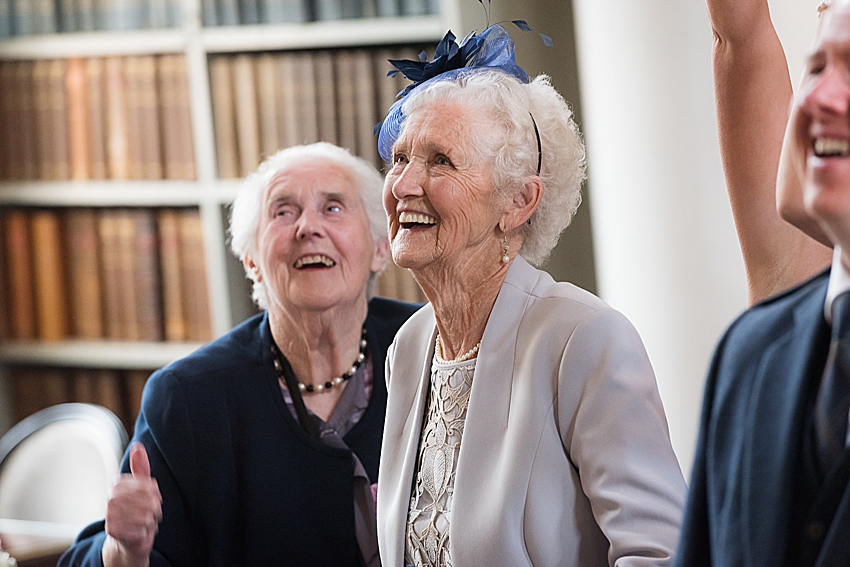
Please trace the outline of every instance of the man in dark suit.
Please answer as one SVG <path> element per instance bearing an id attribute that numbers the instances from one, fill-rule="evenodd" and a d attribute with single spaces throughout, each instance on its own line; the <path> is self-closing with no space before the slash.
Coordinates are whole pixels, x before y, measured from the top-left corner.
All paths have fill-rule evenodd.
<path id="1" fill-rule="evenodd" d="M 850 0 L 836 0 L 825 12 L 792 113 L 792 155 L 803 175 L 805 211 L 816 220 L 836 249 L 831 269 L 801 285 L 761 303 L 744 313 L 729 329 L 719 344 L 709 373 L 691 487 L 676 564 L 681 567 L 711 566 L 802 566 L 833 567 L 850 565 L 850 451 L 847 444 L 847 426 L 850 413 Z"/>

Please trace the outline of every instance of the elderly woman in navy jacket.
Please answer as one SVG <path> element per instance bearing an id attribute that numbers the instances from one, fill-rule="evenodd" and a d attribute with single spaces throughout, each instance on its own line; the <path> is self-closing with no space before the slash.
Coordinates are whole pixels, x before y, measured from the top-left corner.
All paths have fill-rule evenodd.
<path id="1" fill-rule="evenodd" d="M 233 206 L 231 225 L 232 246 L 254 283 L 254 299 L 264 311 L 193 354 L 156 372 L 147 383 L 132 443 L 103 520 L 86 528 L 59 565 L 154 566 L 313 565 L 318 566 L 379 565 L 372 486 L 376 482 L 386 398 L 383 360 L 395 332 L 416 307 L 370 296 L 376 278 L 388 259 L 387 226 L 381 203 L 382 178 L 368 163 L 328 143 L 286 149 L 269 158 L 245 182 Z"/>

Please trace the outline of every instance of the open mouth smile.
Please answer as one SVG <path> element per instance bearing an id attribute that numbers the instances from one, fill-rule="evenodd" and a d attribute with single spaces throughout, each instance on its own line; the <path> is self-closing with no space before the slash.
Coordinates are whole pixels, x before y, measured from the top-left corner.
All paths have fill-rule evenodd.
<path id="1" fill-rule="evenodd" d="M 403 228 L 408 229 L 414 228 L 418 226 L 425 226 L 434 225 L 438 222 L 433 216 L 423 213 L 401 212 L 398 216 L 398 221 Z"/>
<path id="2" fill-rule="evenodd" d="M 336 262 L 327 256 L 320 254 L 316 254 L 314 255 L 310 255 L 299 258 L 294 264 L 295 269 L 318 268 L 324 268 L 336 266 Z"/>
<path id="3" fill-rule="evenodd" d="M 850 153 L 850 140 L 818 137 L 814 139 L 814 154 L 818 157 L 847 157 Z"/>

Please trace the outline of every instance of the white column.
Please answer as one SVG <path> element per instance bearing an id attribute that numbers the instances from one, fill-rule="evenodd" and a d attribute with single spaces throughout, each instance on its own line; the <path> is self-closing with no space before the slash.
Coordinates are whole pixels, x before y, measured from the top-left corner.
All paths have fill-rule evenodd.
<path id="1" fill-rule="evenodd" d="M 690 472 L 701 404 L 704 380 L 713 350 L 724 329 L 745 306 L 746 294 L 743 267 L 725 190 L 716 135 L 711 68 L 712 37 L 704 3 L 696 0 L 574 0 L 580 83 L 591 180 L 594 239 L 600 296 L 631 318 L 643 338 L 656 371 L 671 430 L 673 444 L 686 475 Z M 817 23 L 816 0 L 770 0 L 774 21 L 787 52 L 793 79 L 798 80 Z"/>
<path id="2" fill-rule="evenodd" d="M 723 330 L 745 306 L 746 290 L 742 263 L 724 185 L 716 135 L 711 72 L 712 37 L 704 4 L 696 0 L 574 0 L 584 132 L 587 140 L 597 274 L 600 296 L 631 319 L 643 338 L 653 364 L 669 422 L 673 444 L 686 475 L 690 471 L 706 372 L 712 351 Z"/>

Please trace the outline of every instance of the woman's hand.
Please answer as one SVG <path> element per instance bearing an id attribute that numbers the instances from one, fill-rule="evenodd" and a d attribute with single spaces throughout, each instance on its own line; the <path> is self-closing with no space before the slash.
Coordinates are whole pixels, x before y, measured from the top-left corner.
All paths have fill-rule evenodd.
<path id="1" fill-rule="evenodd" d="M 105 528 L 107 538 L 104 544 L 102 555 L 105 567 L 146 567 L 149 563 L 149 557 L 162 515 L 162 500 L 157 481 L 151 477 L 149 460 L 144 445 L 135 442 L 130 449 L 130 474 L 121 475 L 115 486 L 107 505 Z"/>

